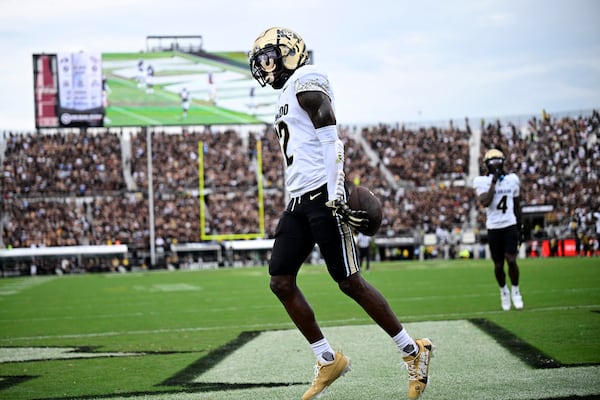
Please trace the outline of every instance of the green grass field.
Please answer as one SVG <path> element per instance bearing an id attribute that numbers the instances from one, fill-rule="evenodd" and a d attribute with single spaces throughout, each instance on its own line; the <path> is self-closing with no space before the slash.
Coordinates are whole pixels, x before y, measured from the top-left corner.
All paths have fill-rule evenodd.
<path id="1" fill-rule="evenodd" d="M 269 292 L 266 267 L 194 271 L 156 272 L 0 279 L 0 399 L 299 399 L 312 380 L 313 353 L 292 325 L 278 300 Z M 431 382 L 422 399 L 588 399 L 600 397 L 600 259 L 596 258 L 521 259 L 521 287 L 525 303 L 523 311 L 502 312 L 490 261 L 477 260 L 376 263 L 365 277 L 384 293 L 412 336 L 428 336 L 436 346 L 431 364 Z M 406 399 L 407 376 L 393 343 L 353 301 L 343 295 L 322 267 L 306 265 L 298 281 L 311 302 L 330 342 L 353 359 L 353 370 L 330 387 L 323 399 Z"/>

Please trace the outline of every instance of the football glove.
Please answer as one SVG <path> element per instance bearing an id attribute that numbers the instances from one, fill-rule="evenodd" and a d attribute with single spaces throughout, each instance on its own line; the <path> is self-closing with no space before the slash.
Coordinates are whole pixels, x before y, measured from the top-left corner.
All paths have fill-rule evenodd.
<path id="1" fill-rule="evenodd" d="M 336 214 L 340 216 L 343 221 L 348 224 L 352 228 L 359 231 L 367 228 L 369 224 L 368 215 L 366 211 L 358 210 L 353 210 L 349 208 L 345 201 L 338 199 L 327 201 L 326 204 L 328 207 L 332 208 L 334 216 Z"/>
<path id="2" fill-rule="evenodd" d="M 502 181 L 503 180 L 505 176 L 503 170 L 499 168 L 494 171 L 493 174 L 492 182 L 495 183 L 498 181 Z"/>

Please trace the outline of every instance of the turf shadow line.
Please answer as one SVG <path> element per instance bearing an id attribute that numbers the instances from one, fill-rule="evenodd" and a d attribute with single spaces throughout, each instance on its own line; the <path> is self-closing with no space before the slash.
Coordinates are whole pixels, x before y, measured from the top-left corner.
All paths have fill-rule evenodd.
<path id="1" fill-rule="evenodd" d="M 600 365 L 600 363 L 591 363 L 563 364 L 549 356 L 543 352 L 524 341 L 506 329 L 486 319 L 478 318 L 468 319 L 468 321 L 496 340 L 500 345 L 508 350 L 528 365 L 536 369 L 567 368 L 571 367 L 592 366 Z"/>
<path id="2" fill-rule="evenodd" d="M 14 386 L 32 379 L 37 378 L 37 376 L 28 375 L 16 376 L 4 376 L 0 375 L 0 391 L 7 389 L 12 386 Z"/>
<path id="3" fill-rule="evenodd" d="M 105 355 L 97 357 L 90 357 L 86 356 L 63 358 L 35 358 L 22 360 L 4 361 L 0 362 L 0 364 L 20 363 L 24 363 L 46 361 L 75 360 L 85 360 L 95 358 L 94 359 L 120 357 L 118 353 L 127 354 L 126 357 L 135 357 L 151 355 L 161 355 L 182 354 L 193 353 L 193 351 L 164 351 L 120 352 L 110 352 L 115 354 L 113 355 Z M 50 348 L 55 349 L 74 348 L 67 354 L 88 353 L 92 354 L 97 353 L 101 354 L 108 352 L 99 351 L 104 346 L 26 346 L 29 348 L 42 348 L 46 349 Z M 0 346 L 0 348 L 20 348 L 24 346 Z M 2 389 L 1 382 L 0 384 L 0 390 Z"/>

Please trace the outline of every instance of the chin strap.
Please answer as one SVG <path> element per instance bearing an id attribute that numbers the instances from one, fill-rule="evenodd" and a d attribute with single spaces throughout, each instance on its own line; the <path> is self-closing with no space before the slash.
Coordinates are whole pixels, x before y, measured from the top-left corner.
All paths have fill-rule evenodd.
<path id="1" fill-rule="evenodd" d="M 292 75 L 293 71 L 290 71 L 286 69 L 284 71 L 280 72 L 271 84 L 274 89 L 281 89 L 285 84 L 288 80 L 291 75 Z"/>

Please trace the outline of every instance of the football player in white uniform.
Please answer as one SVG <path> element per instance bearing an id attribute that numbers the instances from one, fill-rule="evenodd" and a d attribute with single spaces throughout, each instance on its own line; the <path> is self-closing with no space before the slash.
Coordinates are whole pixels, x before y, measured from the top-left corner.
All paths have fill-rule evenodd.
<path id="1" fill-rule="evenodd" d="M 517 255 L 520 238 L 522 231 L 520 197 L 520 184 L 518 176 L 513 173 L 505 174 L 504 169 L 505 156 L 500 150 L 492 149 L 485 153 L 484 161 L 488 174 L 484 176 L 479 176 L 474 179 L 473 184 L 479 201 L 486 209 L 486 225 L 488 233 L 488 241 L 494 265 L 495 278 L 500 287 L 502 309 L 506 311 L 511 310 L 511 299 L 515 309 L 523 309 L 523 302 L 519 287 L 519 268 L 517 262 Z M 504 267 L 505 259 L 508 266 L 508 273 L 511 283 L 511 291 L 507 287 Z"/>
<path id="2" fill-rule="evenodd" d="M 317 359 L 315 379 L 301 399 L 308 400 L 319 397 L 331 383 L 350 369 L 350 359 L 340 352 L 335 352 L 323 334 L 310 305 L 297 285 L 297 273 L 317 243 L 327 266 L 328 272 L 344 293 L 356 301 L 379 326 L 390 335 L 400 350 L 409 372 L 409 399 L 416 399 L 426 387 L 432 344 L 427 338 L 414 340 L 405 330 L 382 294 L 361 276 L 352 230 L 369 223 L 365 212 L 352 210 L 347 206 L 344 182 L 344 147 L 337 132 L 333 92 L 327 76 L 316 66 L 308 65 L 308 52 L 302 38 L 290 29 L 274 27 L 258 35 L 249 54 L 249 59 L 252 75 L 264 88 L 267 84 L 280 91 L 274 126 L 284 159 L 286 189 L 289 193 L 290 200 L 279 221 L 269 266 L 270 288 L 282 303 L 292 320 L 311 346 Z"/>
<path id="3" fill-rule="evenodd" d="M 189 108 L 190 106 L 190 94 L 186 87 L 183 87 L 180 91 L 179 95 L 180 95 L 182 111 L 182 117 L 185 118 L 187 117 Z"/>

